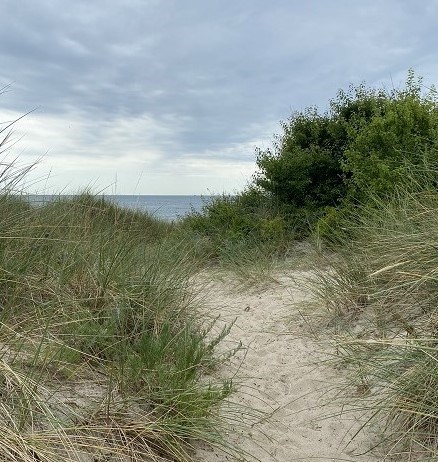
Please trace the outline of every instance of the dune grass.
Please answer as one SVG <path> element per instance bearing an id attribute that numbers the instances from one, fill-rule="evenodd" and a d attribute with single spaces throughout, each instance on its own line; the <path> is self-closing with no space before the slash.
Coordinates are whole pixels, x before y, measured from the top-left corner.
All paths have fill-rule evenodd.
<path id="1" fill-rule="evenodd" d="M 353 408 L 367 411 L 374 421 L 385 427 L 385 443 L 388 453 L 396 457 L 417 458 L 421 460 L 435 460 L 438 455 L 438 317 L 437 312 L 438 290 L 438 193 L 424 181 L 419 188 L 403 188 L 389 200 L 375 199 L 374 204 L 358 210 L 354 217 L 350 214 L 344 230 L 337 234 L 335 252 L 320 253 L 313 272 L 312 288 L 316 298 L 329 312 L 335 340 L 335 346 L 339 354 L 337 361 L 350 372 L 351 383 L 360 396 L 353 404 Z"/>
<path id="2" fill-rule="evenodd" d="M 108 460 L 157 460 L 190 461 L 194 443 L 204 441 L 230 451 L 222 437 L 218 405 L 232 393 L 232 382 L 207 380 L 207 375 L 220 361 L 214 354 L 214 348 L 228 332 L 226 328 L 212 337 L 212 322 L 203 321 L 198 309 L 198 297 L 190 283 L 190 278 L 199 266 L 192 243 L 175 237 L 171 226 L 142 213 L 121 209 L 87 193 L 68 201 L 60 199 L 40 207 L 34 207 L 5 188 L 0 196 L 0 448 L 3 460 L 44 461 L 74 460 L 87 461 L 106 456 Z"/>

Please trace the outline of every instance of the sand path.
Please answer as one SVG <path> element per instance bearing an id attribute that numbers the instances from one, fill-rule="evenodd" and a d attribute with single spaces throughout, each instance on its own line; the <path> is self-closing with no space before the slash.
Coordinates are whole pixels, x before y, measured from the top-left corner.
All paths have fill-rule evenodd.
<path id="1" fill-rule="evenodd" d="M 303 288 L 302 273 L 296 272 L 278 276 L 279 283 L 266 289 L 237 291 L 225 280 L 216 280 L 205 287 L 205 306 L 211 315 L 220 315 L 224 322 L 236 321 L 227 339 L 229 347 L 241 341 L 246 348 L 238 353 L 220 373 L 226 376 L 233 373 L 242 385 L 233 398 L 235 402 L 262 410 L 267 413 L 264 419 L 252 427 L 238 422 L 230 430 L 228 437 L 230 442 L 237 445 L 262 462 L 321 461 L 349 461 L 368 462 L 382 460 L 378 455 L 366 453 L 372 444 L 372 434 L 364 430 L 351 442 L 351 437 L 361 425 L 360 416 L 340 415 L 340 406 L 330 403 L 330 393 L 326 392 L 336 381 L 341 372 L 317 362 L 325 357 L 322 351 L 330 348 L 327 343 L 310 335 L 309 327 L 300 314 L 308 294 Z M 213 462 L 222 462 L 234 460 L 231 456 L 205 449 L 198 452 L 198 461 Z"/>

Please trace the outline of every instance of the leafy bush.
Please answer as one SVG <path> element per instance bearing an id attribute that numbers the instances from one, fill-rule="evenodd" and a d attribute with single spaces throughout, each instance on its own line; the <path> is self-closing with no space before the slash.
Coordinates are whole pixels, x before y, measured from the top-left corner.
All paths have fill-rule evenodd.
<path id="1" fill-rule="evenodd" d="M 224 251 L 228 255 L 231 248 L 241 247 L 247 248 L 256 248 L 266 245 L 272 245 L 273 248 L 277 248 L 284 244 L 286 239 L 292 232 L 290 225 L 274 202 L 259 190 L 252 187 L 235 196 L 222 195 L 206 203 L 200 212 L 193 212 L 183 221 L 183 226 L 192 230 L 209 239 L 209 251 L 212 258 L 220 258 Z"/>
<path id="2" fill-rule="evenodd" d="M 434 89 L 423 95 L 421 80 L 416 78 L 410 70 L 405 89 L 390 91 L 367 89 L 363 84 L 357 87 L 351 86 L 347 92 L 340 91 L 335 99 L 331 101 L 329 110 L 321 114 L 314 108 L 294 113 L 288 122 L 282 124 L 283 135 L 277 136 L 272 149 L 257 152 L 257 163 L 259 171 L 254 180 L 255 184 L 278 201 L 281 208 L 292 220 L 307 215 L 311 226 L 328 212 L 331 216 L 329 221 L 336 224 L 336 210 L 367 201 L 370 195 L 383 197 L 391 194 L 396 186 L 404 182 L 413 166 L 436 164 L 436 141 L 438 133 L 438 106 Z"/>
<path id="3" fill-rule="evenodd" d="M 299 208 L 315 208 L 337 205 L 339 201 L 345 194 L 345 185 L 343 179 L 341 164 L 347 141 L 347 134 L 344 126 L 338 123 L 336 119 L 330 115 L 319 115 L 313 107 L 302 112 L 293 114 L 288 123 L 282 123 L 284 134 L 277 138 L 274 148 L 263 151 L 257 150 L 257 164 L 260 170 L 255 180 L 256 185 L 276 197 L 279 201 L 292 209 Z"/>
<path id="4" fill-rule="evenodd" d="M 349 144 L 344 154 L 343 170 L 349 177 L 349 195 L 356 199 L 365 200 L 369 193 L 381 196 L 390 195 L 396 186 L 407 180 L 409 166 L 422 165 L 427 157 L 431 161 L 437 158 L 438 114 L 438 105 L 434 88 L 423 96 L 422 92 L 421 79 L 416 81 L 413 72 L 410 72 L 405 89 L 395 90 L 385 96 L 383 92 L 378 93 L 364 90 L 358 94 L 356 98 L 369 98 L 375 102 L 372 117 L 368 120 L 358 117 L 353 118 L 349 128 Z M 342 100 L 344 105 L 350 105 L 353 101 L 345 94 Z"/>

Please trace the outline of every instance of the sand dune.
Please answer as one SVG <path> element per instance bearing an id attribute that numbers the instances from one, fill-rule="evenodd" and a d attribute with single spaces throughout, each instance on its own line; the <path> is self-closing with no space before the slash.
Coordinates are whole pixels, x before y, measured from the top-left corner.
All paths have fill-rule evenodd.
<path id="1" fill-rule="evenodd" d="M 376 452 L 372 454 L 368 451 L 373 445 L 373 435 L 366 429 L 351 441 L 352 437 L 365 420 L 363 416 L 349 414 L 340 415 L 340 406 L 331 402 L 330 389 L 342 373 L 321 362 L 330 348 L 323 335 L 317 339 L 310 334 L 309 326 L 299 314 L 308 295 L 303 288 L 302 279 L 303 273 L 295 272 L 278 276 L 279 283 L 266 289 L 241 291 L 236 292 L 228 280 L 217 280 L 204 287 L 205 304 L 210 315 L 220 315 L 224 322 L 236 321 L 227 339 L 228 347 L 241 341 L 246 348 L 240 351 L 219 374 L 228 375 L 235 373 L 242 385 L 233 398 L 235 402 L 261 410 L 265 413 L 262 420 L 253 425 L 236 422 L 227 436 L 229 442 L 238 446 L 249 455 L 263 462 L 318 461 L 353 461 L 368 462 L 382 460 Z M 207 448 L 198 451 L 198 461 L 221 462 L 233 460 L 231 456 Z"/>

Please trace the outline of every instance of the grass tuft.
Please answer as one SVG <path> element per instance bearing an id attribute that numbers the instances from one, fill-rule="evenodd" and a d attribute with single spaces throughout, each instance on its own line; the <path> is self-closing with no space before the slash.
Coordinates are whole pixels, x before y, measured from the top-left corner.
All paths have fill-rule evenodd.
<path id="1" fill-rule="evenodd" d="M 17 461 L 95 460 L 107 457 L 111 460 L 145 460 L 190 461 L 194 445 L 201 441 L 229 450 L 220 430 L 224 424 L 219 414 L 219 405 L 232 393 L 233 385 L 229 380 L 207 380 L 207 374 L 222 361 L 215 355 L 215 347 L 227 333 L 227 329 L 212 337 L 212 324 L 204 321 L 198 309 L 199 298 L 189 279 L 199 267 L 199 261 L 190 241 L 173 232 L 175 226 L 160 221 L 146 214 L 123 209 L 87 193 L 69 200 L 60 199 L 35 208 L 25 200 L 5 189 L 0 195 L 0 451 L 4 460 Z M 16 186 L 17 181 L 12 180 L 5 183 Z"/>
<path id="2" fill-rule="evenodd" d="M 362 393 L 353 406 L 365 410 L 386 429 L 386 445 L 389 453 L 397 457 L 419 457 L 423 460 L 434 460 L 438 455 L 438 318 L 437 314 L 438 290 L 438 193 L 424 182 L 419 189 L 412 188 L 400 190 L 389 200 L 376 199 L 373 206 L 366 206 L 348 219 L 346 233 L 336 235 L 337 245 L 332 251 L 320 253 L 311 280 L 316 300 L 327 309 L 336 332 L 335 343 L 339 355 L 337 361 L 350 372 L 351 384 Z"/>

